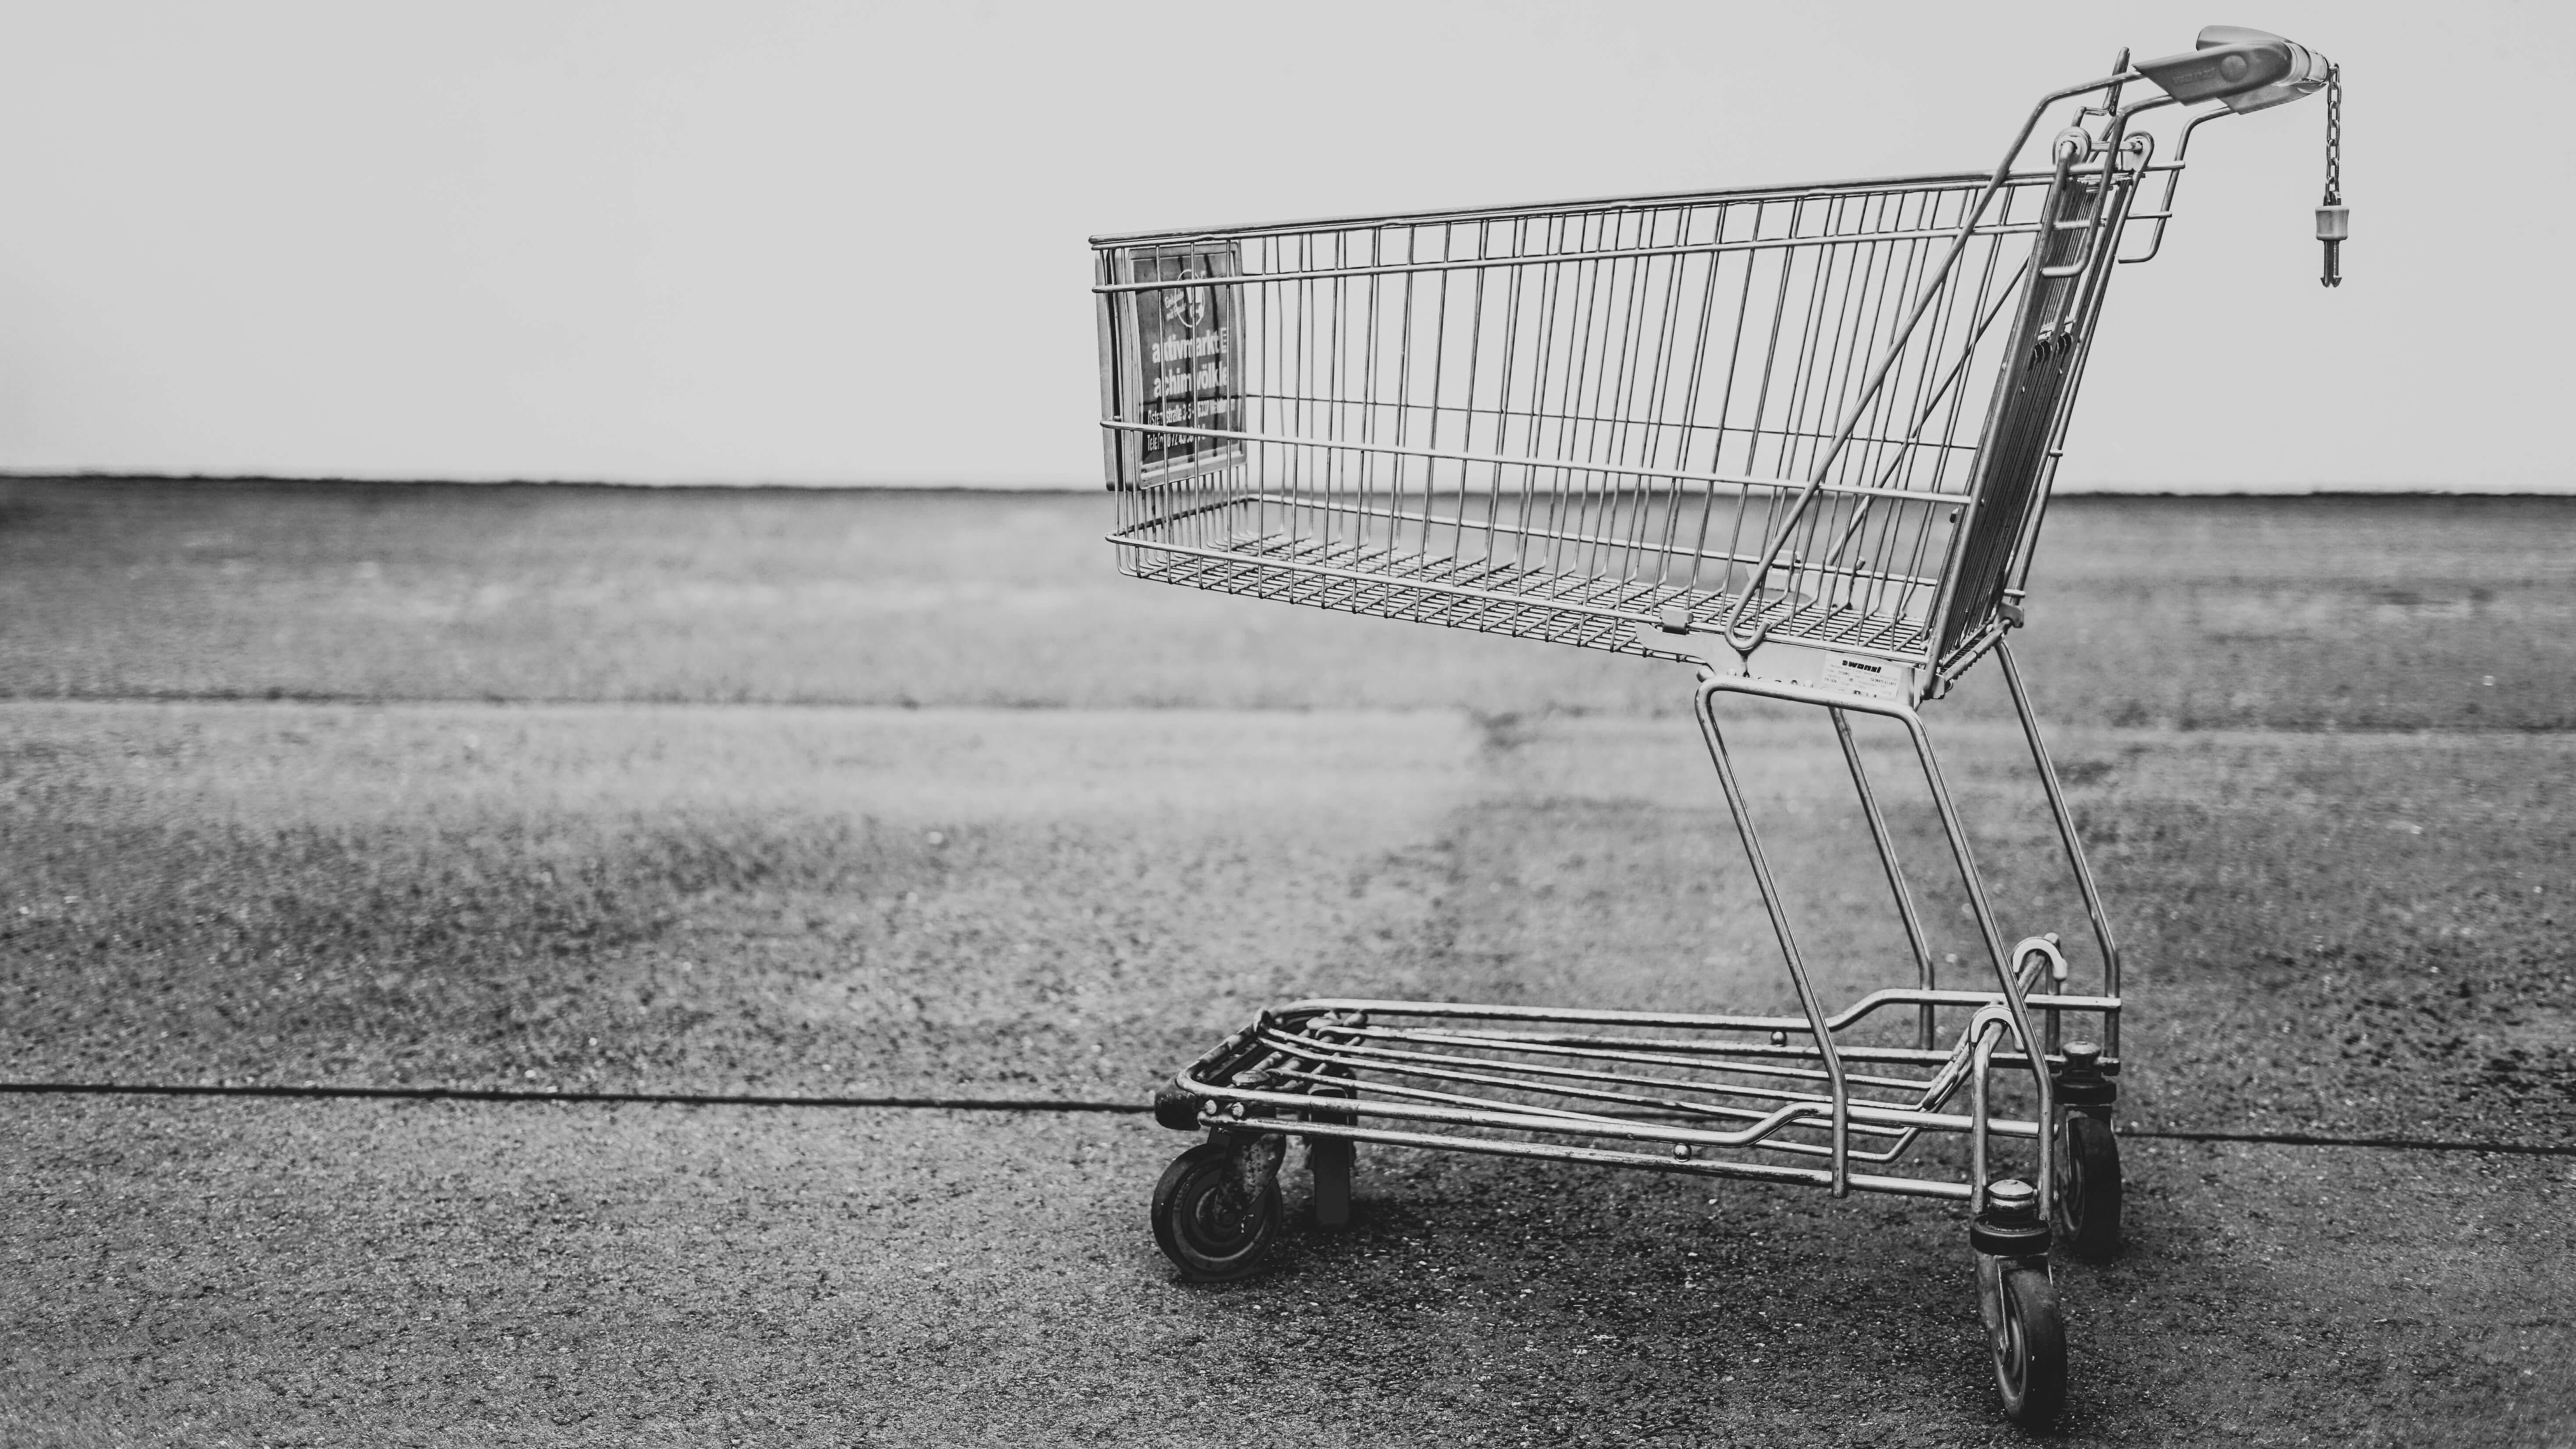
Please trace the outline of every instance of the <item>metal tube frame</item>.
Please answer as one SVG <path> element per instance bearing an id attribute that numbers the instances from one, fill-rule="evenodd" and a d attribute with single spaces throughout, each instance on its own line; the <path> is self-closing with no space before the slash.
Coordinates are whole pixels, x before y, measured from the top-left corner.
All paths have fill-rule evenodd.
<path id="1" fill-rule="evenodd" d="M 1937 986 L 1937 971 L 1918 912 L 1899 863 L 1890 836 L 1844 710 L 1836 706 L 1828 711 L 1865 817 L 1917 963 L 1919 985 L 1928 992 Z M 1919 1007 L 1918 1047 L 1932 1048 L 1936 1030 L 1936 1008 L 1928 1002 Z"/>
<path id="2" fill-rule="evenodd" d="M 1918 712 L 1910 705 L 1704 670 L 1694 696 L 1694 712 L 1799 1001 L 1798 1016 L 1692 1014 L 1364 1000 L 1307 1000 L 1264 1015 L 1179 1074 L 1171 1087 L 1220 1132 L 1347 1140 L 1820 1186 L 1841 1197 L 1855 1190 L 1948 1199 L 1983 1208 L 1995 1136 L 2034 1142 L 2041 1211 L 2055 1207 L 2054 1081 L 2060 1018 L 2069 1011 L 2101 1017 L 2107 1042 L 2117 1042 L 2118 951 L 2016 664 L 1998 647 L 2027 742 L 2103 955 L 2103 992 L 2071 995 L 2055 937 L 2030 937 L 2007 950 L 1960 814 Z M 1824 1009 L 1807 968 L 1716 715 L 1722 694 L 1747 694 L 1827 709 L 1915 959 L 1917 986 L 1875 990 L 1836 1014 Z M 1853 712 L 1884 716 L 1905 726 L 1995 974 L 1992 990 L 1941 988 L 1923 924 L 1848 719 Z M 1966 1183 L 1864 1170 L 1895 1163 L 1925 1131 L 1968 1135 L 1971 1164 Z M 1883 1010 L 1912 1010 L 1914 1047 L 1869 1046 L 1836 1039 Z M 2029 1073 L 2037 1110 L 2027 1118 L 1997 1116 L 1990 1077 L 1997 1069 Z M 1713 1151 L 1757 1151 L 1826 1159 L 1815 1167 L 1708 1156 Z M 1951 1047 L 1935 1046 L 1940 1009 L 1973 1012 Z M 1947 1108 L 1963 1087 L 1970 1098 L 1965 1114 Z M 1623 1028 L 1633 1034 L 1567 1033 L 1582 1028 Z M 1568 1139 L 1607 1139 L 1623 1146 L 1573 1145 Z"/>
<path id="3" fill-rule="evenodd" d="M 1848 1096 L 1840 1064 L 1758 842 L 1757 832 L 1726 756 L 1714 708 L 1717 694 L 1735 692 L 1824 707 L 1832 714 L 1900 902 L 1907 893 L 1848 735 L 1844 712 L 1854 710 L 1895 719 L 1906 728 L 1995 973 L 2001 1001 L 2015 1037 L 2029 1057 L 2039 1122 L 2053 1122 L 2053 1083 L 2039 1052 L 2018 967 L 2021 952 L 2008 953 L 1963 823 L 1919 714 L 1908 704 L 1852 698 L 1807 687 L 1705 672 L 1695 699 L 1696 711 L 1795 986 L 1818 1036 L 1835 1099 L 1837 1167 L 1845 1151 L 1842 1122 Z M 1979 1149 L 1972 1171 L 1972 1190 L 1980 1207 L 1986 1179 L 1982 1148 L 1988 1117 L 1985 1086 L 1990 1050 L 1981 1046 L 1973 1076 L 1976 1094 L 1972 1116 Z M 2053 1209 L 2054 1147 L 2047 1132 L 2036 1133 L 2041 1213 Z M 1837 1195 L 1844 1191 L 1838 1172 Z"/>
<path id="4" fill-rule="evenodd" d="M 1693 709 L 1793 986 L 1797 1016 L 1616 1012 L 1392 1001 L 1305 1001 L 1265 1014 L 1179 1074 L 1173 1104 L 1223 1134 L 1292 1134 L 1962 1200 L 1981 1210 L 1992 1173 L 1991 1138 L 2034 1142 L 2041 1214 L 2052 1214 L 2056 1192 L 2054 1063 L 2069 1012 L 2101 1019 L 2102 1066 L 2120 1066 L 2121 955 L 2064 790 L 2005 635 L 2022 622 L 2021 601 L 2111 269 L 2155 256 L 2167 224 L 2191 139 L 2223 106 L 2196 112 L 2161 161 L 2151 136 L 2130 129 L 2140 112 L 2175 103 L 2167 95 L 2125 103 L 2126 52 L 2108 77 L 2052 92 L 2033 108 L 1993 171 L 1824 188 L 1847 192 L 1975 191 L 1947 225 L 1800 235 L 1794 212 L 1786 236 L 1661 240 L 1427 259 L 1298 250 L 1287 266 L 1229 281 L 1229 286 L 1328 281 L 1335 287 L 1423 272 L 1553 275 L 1556 268 L 1879 242 L 1948 242 L 1924 273 L 1910 273 L 1891 336 L 1871 322 L 1874 356 L 1833 426 L 1789 406 L 1792 422 L 1770 426 L 1820 443 L 1797 478 L 1710 466 L 1703 471 L 1655 456 L 1542 456 L 1532 446 L 1441 444 L 1438 411 L 1480 404 L 1390 402 L 1360 387 L 1363 408 L 1429 406 L 1432 435 L 1344 436 L 1333 414 L 1324 434 L 1145 423 L 1119 417 L 1116 382 L 1105 360 L 1103 376 L 1104 461 L 1116 487 L 1126 450 L 1148 432 L 1422 465 L 1421 517 L 1383 501 L 1237 492 L 1170 514 L 1167 521 L 1250 502 L 1464 530 L 1471 496 L 1487 498 L 1486 534 L 1588 548 L 1642 547 L 1579 520 L 1497 520 L 1494 499 L 1469 487 L 1467 469 L 1549 468 L 1683 489 L 1770 494 L 1772 511 L 1757 548 L 1692 543 L 1690 556 L 1752 568 L 1752 582 L 1705 598 L 1695 571 L 1688 586 L 1628 577 L 1536 591 L 1518 553 L 1505 563 L 1408 570 L 1293 532 L 1279 558 L 1230 539 L 1217 548 L 1137 533 L 1122 513 L 1121 546 L 1392 590 L 1379 613 L 1406 599 L 1449 600 L 1434 614 L 1408 604 L 1402 616 L 1681 658 L 1630 640 L 1619 625 L 1719 633 L 1735 657 L 1704 658 Z M 1950 619 L 1961 553 L 1986 502 L 1983 486 L 1959 494 L 1898 484 L 1893 466 L 1875 487 L 1831 476 L 1847 445 L 1967 451 L 1969 476 L 1982 479 L 2008 370 L 1972 446 L 1945 432 L 1926 443 L 1921 418 L 1900 437 L 1879 408 L 1879 393 L 1974 236 L 2032 233 L 2028 273 L 2007 278 L 1996 312 L 2018 285 L 2022 314 L 2011 336 L 2044 335 L 2072 348 L 2045 414 L 2028 501 L 2004 545 L 1994 606 L 1983 618 Z M 1751 695 L 1826 709 L 1914 959 L 1915 986 L 1875 991 L 1830 1014 L 1817 995 L 1721 729 L 1715 702 L 1723 694 Z M 1952 532 L 1934 579 L 1884 566 L 1868 577 L 1933 589 L 1922 646 L 1922 672 L 1899 703 L 1751 676 L 1751 653 L 1774 623 L 1761 585 L 1780 565 L 1793 533 L 1820 498 L 1934 506 L 1953 501 Z M 1959 812 L 1916 704 L 1940 696 L 1987 652 L 1995 653 L 2099 952 L 2100 991 L 2066 990 L 2067 964 L 2053 935 L 2006 946 Z M 1990 991 L 1943 986 L 1928 935 L 1848 716 L 1876 713 L 1904 726 L 1987 953 L 1995 984 Z M 1965 1133 L 1970 1140 L 1968 1182 L 1855 1171 L 1899 1158 L 1926 1131 Z M 1632 424 L 1623 404 L 1532 385 L 1526 412 L 1567 426 Z M 1118 273 L 1104 251 L 1095 266 L 1097 319 L 1106 360 L 1120 345 L 1111 301 L 1171 285 Z M 2050 147 L 2050 167 L 2033 174 L 2013 165 L 2050 106 L 2096 95 Z M 1602 202 L 1383 218 L 1389 226 L 1535 219 L 1598 210 Z M 1371 224 L 1358 220 L 1095 240 L 1095 246 L 1247 238 Z M 1912 1015 L 1910 1048 L 1836 1040 L 1883 1009 Z M 1996 1116 L 1992 1075 L 1997 1069 L 2029 1074 L 2036 1110 L 2027 1119 Z M 1622 206 L 1743 200 L 1794 202 L 1817 188 L 1771 188 L 1623 200 Z M 1791 560 L 1810 574 L 1860 577 L 1843 552 L 1870 510 L 1856 509 L 1840 543 L 1820 558 Z M 2045 182 L 2036 217 L 2019 222 L 1989 206 L 2009 188 Z M 1911 659 L 1911 651 L 1874 637 L 1799 640 L 1870 657 Z M 1442 464 L 1458 467 L 1458 517 L 1435 516 L 1431 501 Z M 1702 1155 L 1721 1150 L 1766 1151 L 1826 1160 L 1820 1164 L 1763 1163 Z M 1297 398 L 1341 399 L 1343 378 L 1309 379 Z M 2080 178 L 2092 188 L 2077 214 L 2061 218 L 2059 199 Z M 1938 1045 L 1943 1009 L 1972 1012 L 1946 1048 Z M 2121 255 L 2131 220 L 2152 223 L 2142 253 Z M 2058 232 L 2082 233 L 2073 254 L 2049 261 Z M 1494 416 L 1519 416 L 1505 375 Z M 1709 424 L 1687 412 L 1676 427 L 1730 426 L 1723 410 Z M 1623 1147 L 1574 1146 L 1563 1138 L 1614 1139 Z M 1940 406 L 1956 377 L 1944 379 L 1924 407 Z M 2150 207 L 2142 193 L 2160 175 L 2164 194 Z"/>
<path id="5" fill-rule="evenodd" d="M 2114 998 L 2120 996 L 2121 970 L 2119 950 L 2098 885 L 2085 854 L 2078 829 L 2028 695 L 2027 687 L 2008 645 L 1999 641 L 1994 649 L 2048 803 L 2072 876 L 2078 886 L 2100 954 L 2103 995 Z M 2119 1014 L 2115 1011 L 2104 1016 L 2102 1049 L 2105 1063 L 2115 1069 L 2119 1058 Z"/>

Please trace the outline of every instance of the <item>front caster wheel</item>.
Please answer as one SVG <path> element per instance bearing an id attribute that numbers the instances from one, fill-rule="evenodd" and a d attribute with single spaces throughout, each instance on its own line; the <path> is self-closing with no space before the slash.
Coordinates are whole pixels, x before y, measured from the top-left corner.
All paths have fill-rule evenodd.
<path id="1" fill-rule="evenodd" d="M 2061 1310 L 2045 1263 L 1984 1256 L 1979 1261 L 1981 1297 L 1997 1383 L 2007 1417 L 2024 1429 L 2042 1433 L 2052 1427 L 2064 1404 L 2067 1374 L 2066 1338 Z"/>
<path id="2" fill-rule="evenodd" d="M 1169 1165 L 1154 1190 L 1150 1218 L 1158 1246 L 1185 1277 L 1195 1281 L 1227 1281 L 1245 1277 L 1259 1266 L 1278 1234 L 1283 1211 L 1276 1177 L 1277 1153 L 1262 1154 L 1258 1148 L 1241 1151 L 1210 1141 L 1186 1150 Z"/>
<path id="3" fill-rule="evenodd" d="M 2122 1181 L 2117 1141 L 2108 1122 L 2080 1112 L 2063 1113 L 2055 1161 L 2055 1214 L 2062 1239 L 2077 1256 L 2092 1261 L 2106 1260 L 2118 1250 L 2121 1229 Z"/>

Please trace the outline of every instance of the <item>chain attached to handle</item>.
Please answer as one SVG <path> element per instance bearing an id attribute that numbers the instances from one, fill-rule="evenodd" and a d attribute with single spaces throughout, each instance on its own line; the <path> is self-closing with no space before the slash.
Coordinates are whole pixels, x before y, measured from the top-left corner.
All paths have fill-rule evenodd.
<path id="1" fill-rule="evenodd" d="M 2330 288 L 2340 286 L 2339 246 L 2349 235 L 2348 209 L 2343 205 L 2340 188 L 2340 116 L 2341 98 L 2340 65 L 2329 64 L 2327 74 L 2326 180 L 2322 202 L 2316 212 L 2316 234 L 2323 247 L 2322 285 Z"/>

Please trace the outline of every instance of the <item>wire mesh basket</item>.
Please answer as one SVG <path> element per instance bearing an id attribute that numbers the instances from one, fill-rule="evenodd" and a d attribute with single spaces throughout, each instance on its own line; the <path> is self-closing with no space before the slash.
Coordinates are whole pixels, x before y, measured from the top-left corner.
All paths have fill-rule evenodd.
<path id="1" fill-rule="evenodd" d="M 1870 181 L 1114 239 L 1100 249 L 1106 441 L 1122 569 L 1140 578 L 1630 653 L 1708 662 L 1726 634 L 1858 656 L 1929 679 L 1954 676 L 1996 634 L 2000 607 L 2014 602 L 2082 349 L 2072 345 L 2126 222 L 2164 220 L 2167 196 L 2140 212 L 2138 180 L 2178 174 L 2137 151 L 2097 167 Z"/>

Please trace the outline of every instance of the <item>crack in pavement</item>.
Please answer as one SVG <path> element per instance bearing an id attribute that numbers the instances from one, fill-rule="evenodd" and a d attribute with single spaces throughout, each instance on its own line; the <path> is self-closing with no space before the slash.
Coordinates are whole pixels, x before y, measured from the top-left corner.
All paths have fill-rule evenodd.
<path id="1" fill-rule="evenodd" d="M 1150 1104 L 1050 1098 L 1017 1099 L 926 1096 L 840 1096 L 658 1092 L 570 1091 L 485 1088 L 222 1084 L 31 1082 L 0 1081 L 0 1094 L 207 1097 L 307 1100 L 372 1099 L 381 1100 L 780 1107 L 978 1112 L 1145 1115 L 1154 1110 Z M 2135 1139 L 2330 1147 L 2388 1151 L 2476 1152 L 2515 1155 L 2576 1157 L 2576 1145 L 2403 1137 L 2186 1129 L 2120 1129 L 2119 1136 Z"/>

